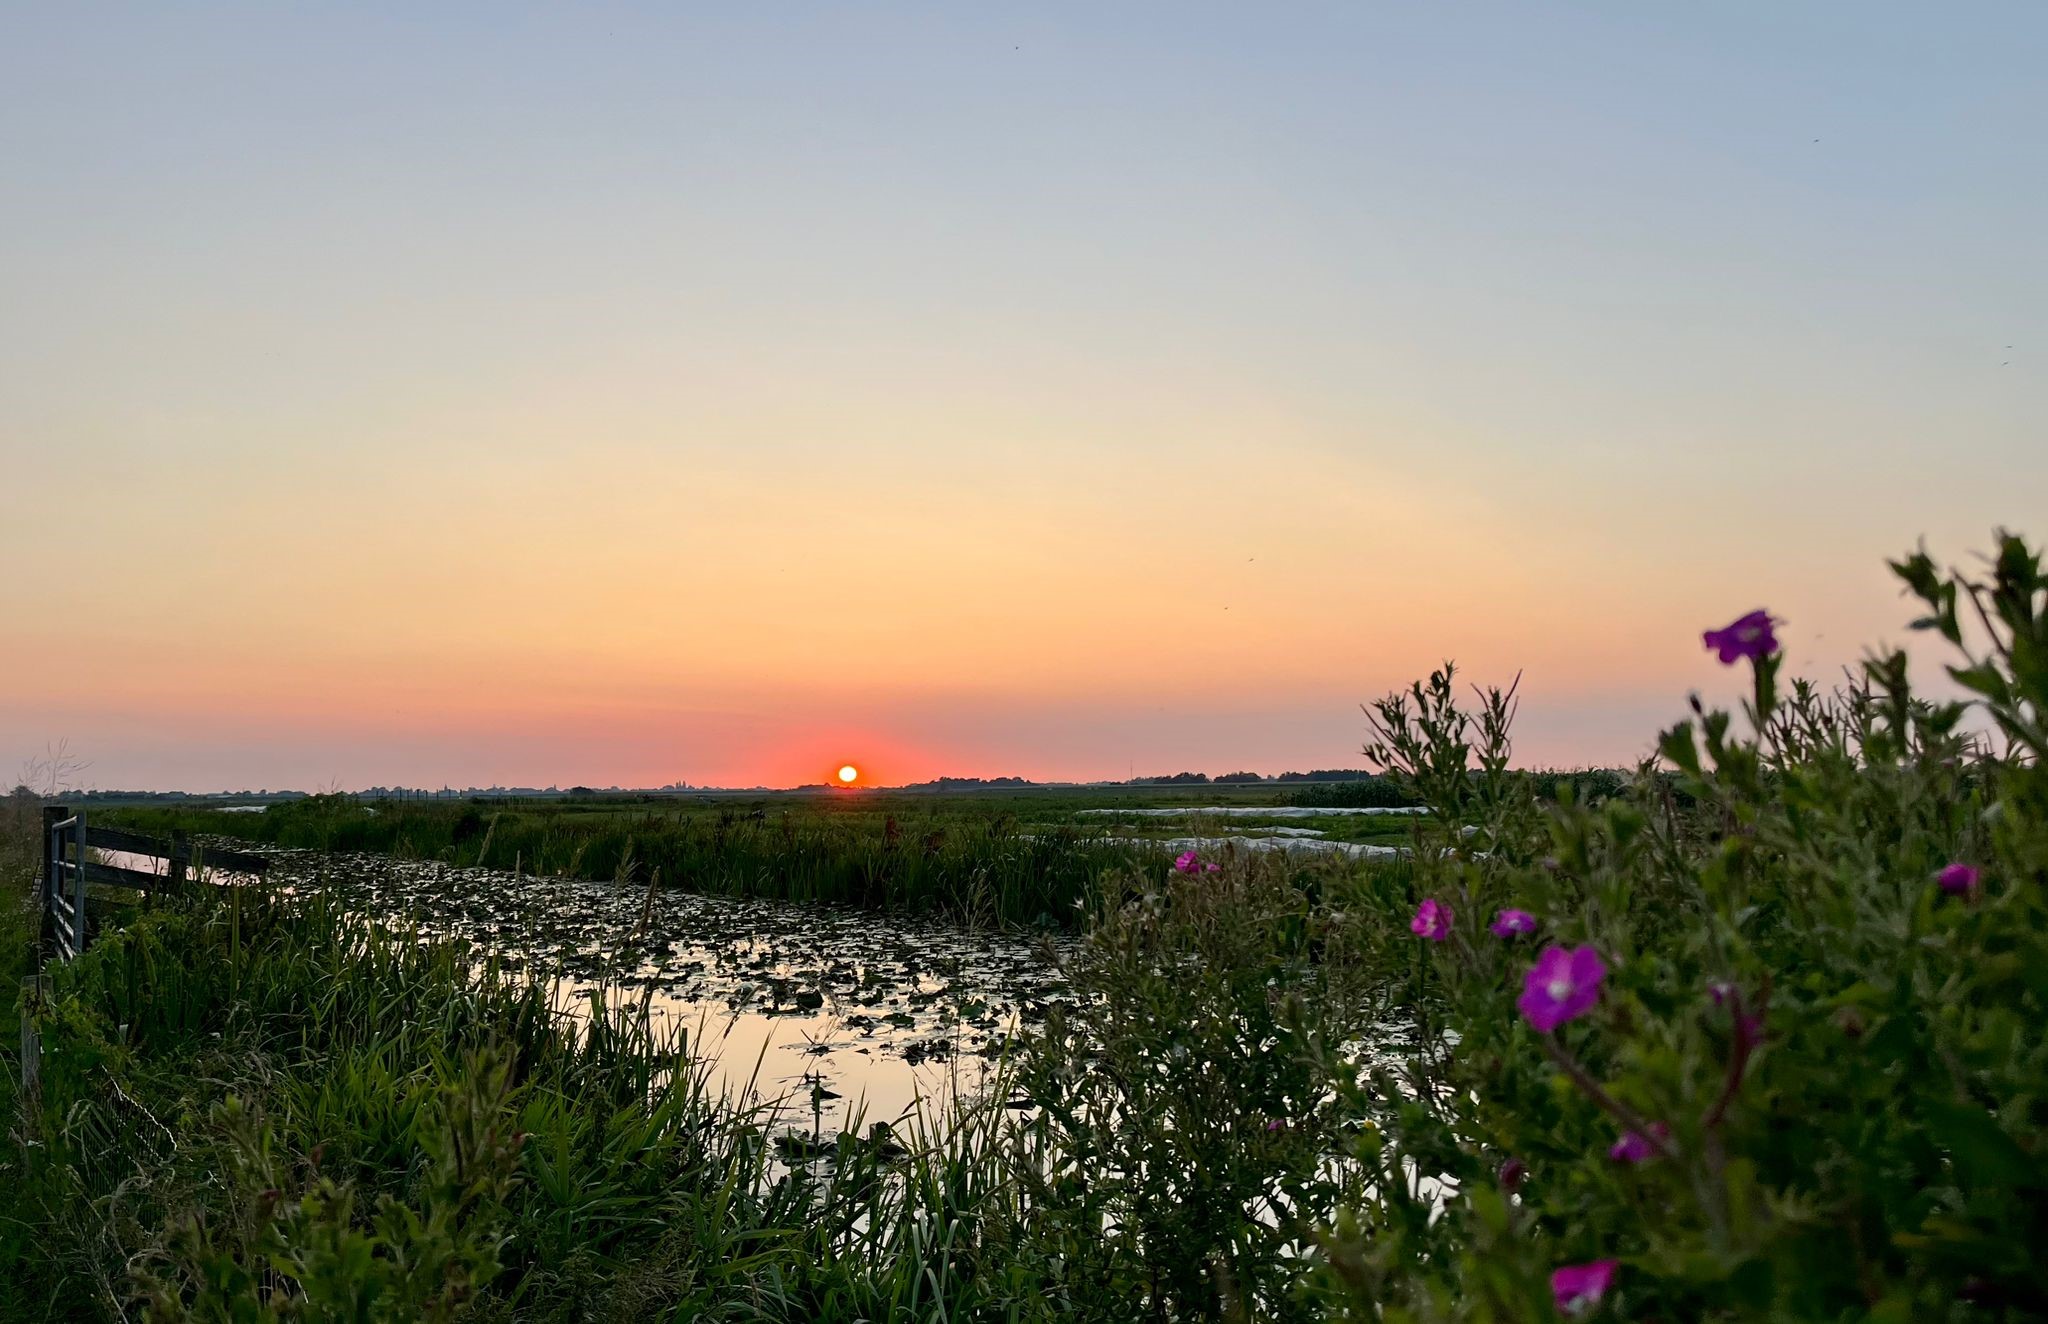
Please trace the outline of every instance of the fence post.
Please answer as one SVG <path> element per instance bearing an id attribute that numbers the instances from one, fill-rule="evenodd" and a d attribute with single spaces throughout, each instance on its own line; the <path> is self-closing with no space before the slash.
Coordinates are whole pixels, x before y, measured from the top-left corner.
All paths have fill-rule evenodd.
<path id="1" fill-rule="evenodd" d="M 54 940 L 52 902 L 61 886 L 61 847 L 55 825 L 69 815 L 62 805 L 45 805 L 42 809 L 42 875 L 37 891 L 38 924 L 37 932 L 36 970 L 40 972 Z"/>
<path id="2" fill-rule="evenodd" d="M 87 891 L 87 874 L 89 850 L 86 812 L 82 808 L 76 815 L 74 830 L 76 866 L 74 877 L 73 928 L 73 957 L 82 955 L 89 941 L 86 905 Z"/>
<path id="3" fill-rule="evenodd" d="M 167 878 L 172 892 L 182 891 L 182 886 L 187 880 L 187 871 L 190 858 L 189 833 L 180 829 L 174 829 L 172 835 L 172 846 L 167 867 Z"/>
<path id="4" fill-rule="evenodd" d="M 39 1091 L 40 1049 L 39 1021 L 41 992 L 39 975 L 32 975 L 22 979 L 20 996 L 21 1006 L 21 1086 L 20 1095 L 24 1119 L 33 1118 Z"/>

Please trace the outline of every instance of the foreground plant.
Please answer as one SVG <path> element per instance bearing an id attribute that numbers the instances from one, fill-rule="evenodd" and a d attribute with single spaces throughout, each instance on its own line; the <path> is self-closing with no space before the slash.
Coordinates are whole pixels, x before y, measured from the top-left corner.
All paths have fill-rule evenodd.
<path id="1" fill-rule="evenodd" d="M 233 1097 L 217 1106 L 212 1121 L 227 1142 L 239 1217 L 214 1218 L 193 1210 L 174 1222 L 159 1266 L 146 1267 L 139 1278 L 153 1324 L 225 1318 L 258 1321 L 312 1318 L 442 1324 L 462 1318 L 502 1270 L 500 1253 L 514 1223 L 508 1201 L 518 1181 L 520 1135 L 514 1131 L 509 1070 L 488 1054 L 471 1054 L 459 1078 L 435 1090 L 418 1130 L 426 1173 L 409 1199 L 382 1193 L 365 1209 L 354 1184 L 313 1171 L 303 1190 L 292 1190 L 295 1176 L 279 1154 L 276 1132 Z"/>
<path id="2" fill-rule="evenodd" d="M 1063 1319 L 1317 1319 L 1322 1309 L 1299 1291 L 1318 1222 L 1358 1190 L 1359 1171 L 1331 1162 L 1344 1120 L 1307 1047 L 1317 1041 L 1352 1042 L 1371 1032 L 1377 1020 L 1362 989 L 1357 930 L 1314 895 L 1337 873 L 1329 863 L 1305 867 L 1273 853 L 1232 857 L 1220 867 L 1115 878 L 1086 943 L 1066 964 L 1074 997 L 1020 1053 L 1016 1082 L 1021 1101 L 1033 1107 L 1039 1158 L 1015 1165 L 1028 1216 L 1018 1230 L 1032 1262 L 1058 1267 L 1045 1286 Z"/>
<path id="3" fill-rule="evenodd" d="M 1324 1238 L 1333 1308 L 1377 1319 L 1760 1318 L 1905 1320 L 2040 1317 L 2048 1305 L 2048 904 L 2048 740 L 2048 587 L 2036 553 L 2004 535 L 1984 577 L 1939 573 L 1923 552 L 1894 566 L 1926 611 L 1918 623 L 1965 652 L 1950 674 L 1968 700 L 1928 700 L 1912 690 L 1903 654 L 1873 656 L 1854 687 L 1833 696 L 1780 680 L 1779 623 L 1760 610 L 1705 635 L 1706 647 L 1752 674 L 1741 718 L 1698 706 L 1620 794 L 1592 804 L 1567 794 L 1542 813 L 1503 782 L 1510 698 L 1489 692 L 1471 717 L 1452 703 L 1449 671 L 1375 708 L 1379 761 L 1442 816 L 1481 811 L 1484 843 L 1439 839 L 1418 852 L 1414 896 L 1496 917 L 1497 943 L 1423 942 L 1430 1029 L 1405 1070 L 1360 1074 L 1331 1052 L 1333 1082 L 1367 1130 L 1358 1154 L 1381 1174 L 1373 1199 L 1332 1223 Z M 1539 927 L 1551 942 L 1533 959 L 1511 940 Z"/>
<path id="4" fill-rule="evenodd" d="M 11 1252 L 0 1287 L 0 1321 L 99 1320 L 676 1320 L 724 1317 L 797 1321 L 913 1316 L 1050 1318 L 1033 1246 L 1016 1235 L 1010 1121 L 1001 1094 L 828 1145 L 802 1168 L 774 1163 L 774 1142 L 796 1113 L 721 1095 L 688 1041 L 656 1033 L 637 1013 L 594 1000 L 570 1019 L 537 983 L 503 977 L 469 950 L 386 933 L 325 903 L 250 894 L 237 911 L 208 899 L 147 914 L 51 972 L 38 1100 L 15 1100 L 0 1086 L 15 1132 L 0 1186 L 0 1249 Z M 19 1065 L 0 1047 L 0 1081 L 12 1081 Z"/>

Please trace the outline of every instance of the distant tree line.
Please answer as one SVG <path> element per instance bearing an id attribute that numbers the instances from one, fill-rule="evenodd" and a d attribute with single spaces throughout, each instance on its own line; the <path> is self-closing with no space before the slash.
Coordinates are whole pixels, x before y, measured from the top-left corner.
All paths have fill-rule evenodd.
<path id="1" fill-rule="evenodd" d="M 1268 777 L 1254 772 L 1242 771 L 1215 776 L 1194 772 L 1132 778 L 1123 785 L 1232 784 L 1326 782 L 1359 782 L 1376 780 L 1374 773 L 1359 769 L 1322 769 L 1307 772 L 1287 771 Z"/>

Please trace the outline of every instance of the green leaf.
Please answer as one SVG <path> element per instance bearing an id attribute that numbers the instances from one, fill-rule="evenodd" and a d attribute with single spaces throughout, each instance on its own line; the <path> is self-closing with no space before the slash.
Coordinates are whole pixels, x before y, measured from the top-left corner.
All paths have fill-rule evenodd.
<path id="1" fill-rule="evenodd" d="M 2026 1173 L 2037 1167 L 2032 1157 L 2009 1135 L 1987 1109 L 1937 1098 L 1928 1100 L 1925 1106 L 1935 1126 L 1938 1141 L 1946 1150 L 1957 1171 L 1969 1187 L 2006 1187 L 2015 1184 L 2015 1175 Z"/>

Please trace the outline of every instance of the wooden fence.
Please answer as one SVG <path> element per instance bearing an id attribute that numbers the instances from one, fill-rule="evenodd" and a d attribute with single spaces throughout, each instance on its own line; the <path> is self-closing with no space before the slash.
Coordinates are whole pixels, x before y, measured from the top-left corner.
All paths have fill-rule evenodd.
<path id="1" fill-rule="evenodd" d="M 42 899 L 55 952 L 67 960 L 83 952 L 92 932 L 86 904 L 92 886 L 119 888 L 148 894 L 180 890 L 206 873 L 263 876 L 269 867 L 266 857 L 224 849 L 194 846 L 184 833 L 176 833 L 167 841 L 117 829 L 88 826 L 86 811 L 51 805 L 43 810 Z M 137 868 L 96 859 L 95 852 L 115 852 L 152 867 Z"/>
<path id="2" fill-rule="evenodd" d="M 39 952 L 70 960 L 84 952 L 95 930 L 87 909 L 93 888 L 117 889 L 149 895 L 175 892 L 220 875 L 264 877 L 269 866 L 266 857 L 231 850 L 193 845 L 184 833 L 174 833 L 168 841 L 118 829 L 89 826 L 85 810 L 74 812 L 62 805 L 43 808 L 42 861 L 38 892 L 44 921 Z M 40 1048 L 35 1026 L 42 999 L 41 971 L 24 982 L 22 1002 L 22 1082 L 25 1099 L 37 1084 Z M 97 857 L 109 852 L 128 858 L 130 863 L 116 864 Z"/>

